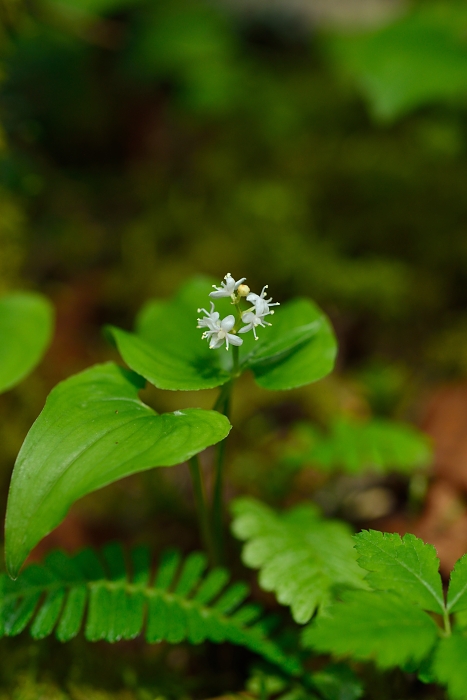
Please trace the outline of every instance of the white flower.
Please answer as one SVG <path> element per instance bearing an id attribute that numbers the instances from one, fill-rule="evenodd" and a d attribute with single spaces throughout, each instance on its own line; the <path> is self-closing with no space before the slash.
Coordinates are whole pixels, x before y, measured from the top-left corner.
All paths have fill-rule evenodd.
<path id="1" fill-rule="evenodd" d="M 221 321 L 213 319 L 215 314 L 211 313 L 208 318 L 200 320 L 207 322 L 203 325 L 209 326 L 209 330 L 204 332 L 202 338 L 205 339 L 210 339 L 209 345 L 210 349 L 216 349 L 222 346 L 225 341 L 227 351 L 229 348 L 229 343 L 239 346 L 243 344 L 243 340 L 236 335 L 230 332 L 235 324 L 235 318 L 232 314 L 226 317 Z"/>
<path id="2" fill-rule="evenodd" d="M 269 285 L 265 285 L 262 290 L 261 294 L 259 295 L 252 293 L 247 296 L 247 300 L 254 304 L 255 315 L 263 317 L 268 314 L 272 314 L 275 312 L 270 310 L 270 307 L 280 305 L 279 302 L 272 303 L 272 296 L 270 299 L 266 299 L 267 292 L 266 291 Z"/>
<path id="3" fill-rule="evenodd" d="M 256 334 L 256 327 L 260 326 L 264 327 L 273 325 L 268 322 L 264 321 L 264 314 L 258 314 L 252 311 L 247 311 L 242 314 L 242 321 L 247 324 L 247 325 L 239 329 L 239 333 L 245 333 L 253 329 L 255 340 L 259 340 Z"/>
<path id="4" fill-rule="evenodd" d="M 202 312 L 206 314 L 206 318 L 202 318 L 198 319 L 198 323 L 197 328 L 207 327 L 211 330 L 215 330 L 217 328 L 217 324 L 219 320 L 219 313 L 215 311 L 215 307 L 213 301 L 210 304 L 210 313 L 203 308 L 198 308 L 198 313 Z"/>
<path id="5" fill-rule="evenodd" d="M 229 272 L 224 278 L 225 282 L 221 282 L 221 287 L 213 286 L 216 291 L 210 293 L 209 296 L 213 298 L 230 297 L 234 298 L 234 293 L 246 278 L 242 278 L 236 282 Z"/>

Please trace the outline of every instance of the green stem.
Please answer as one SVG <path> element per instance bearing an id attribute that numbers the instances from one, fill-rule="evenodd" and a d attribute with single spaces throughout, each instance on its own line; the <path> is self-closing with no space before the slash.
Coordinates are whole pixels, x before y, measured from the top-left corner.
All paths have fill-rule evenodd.
<path id="1" fill-rule="evenodd" d="M 226 401 L 227 401 L 230 394 L 231 386 L 230 388 L 231 380 L 222 386 L 219 394 L 212 409 L 224 414 L 224 409 Z"/>
<path id="2" fill-rule="evenodd" d="M 215 477 L 213 497 L 213 505 L 212 520 L 213 530 L 212 535 L 214 550 L 214 561 L 218 566 L 224 562 L 223 502 L 224 462 L 225 460 L 226 438 L 218 446 L 217 457 L 215 469 Z M 232 346 L 232 369 L 231 373 L 232 379 L 222 386 L 221 390 L 214 406 L 214 409 L 222 413 L 228 418 L 230 413 L 230 403 L 231 395 L 234 379 L 240 374 L 239 365 L 239 346 Z"/>
<path id="3" fill-rule="evenodd" d="M 215 478 L 213 498 L 213 521 L 214 560 L 217 565 L 223 564 L 224 558 L 224 544 L 223 521 L 223 485 L 226 438 L 218 444 L 217 458 L 215 469 Z M 218 411 L 229 417 L 230 407 L 230 398 L 232 386 L 232 381 L 229 381 L 223 388 L 220 396 L 216 405 L 219 403 Z M 220 403 L 219 399 L 223 400 Z"/>
<path id="4" fill-rule="evenodd" d="M 268 700 L 268 695 L 266 681 L 265 675 L 261 672 L 260 679 L 260 700 Z"/>
<path id="5" fill-rule="evenodd" d="M 214 559 L 214 554 L 210 528 L 209 515 L 206 503 L 205 492 L 198 455 L 195 455 L 189 459 L 189 465 L 194 491 L 198 520 L 202 542 L 212 562 Z"/>
<path id="6" fill-rule="evenodd" d="M 239 346 L 233 346 L 233 358 L 232 375 L 233 379 L 239 375 Z"/>
<path id="7" fill-rule="evenodd" d="M 451 627 L 450 616 L 447 610 L 445 608 L 443 614 L 444 626 L 445 636 L 451 636 Z"/>

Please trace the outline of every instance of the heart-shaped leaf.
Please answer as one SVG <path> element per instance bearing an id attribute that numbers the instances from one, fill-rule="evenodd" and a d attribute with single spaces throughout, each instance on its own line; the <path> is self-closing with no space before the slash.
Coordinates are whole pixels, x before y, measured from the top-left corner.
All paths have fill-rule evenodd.
<path id="1" fill-rule="evenodd" d="M 10 574 L 16 576 L 27 555 L 42 538 L 60 523 L 73 503 L 84 495 L 131 474 L 154 467 L 169 466 L 182 462 L 226 437 L 230 429 L 229 421 L 218 412 L 199 409 L 190 409 L 159 415 L 138 399 L 138 392 L 145 384 L 141 377 L 112 363 L 94 366 L 66 380 L 53 389 L 42 412 L 32 427 L 19 454 L 12 477 L 8 502 L 5 533 L 7 566 Z"/>
<path id="2" fill-rule="evenodd" d="M 46 298 L 36 293 L 23 292 L 9 294 L 0 299 L 0 392 L 10 389 L 22 380 L 39 362 L 50 340 L 53 324 L 53 308 Z"/>
<path id="3" fill-rule="evenodd" d="M 210 350 L 206 341 L 202 340 L 200 330 L 196 328 L 197 308 L 209 306 L 210 279 L 196 278 L 186 284 L 172 302 L 152 301 L 144 307 L 137 321 L 136 333 L 129 333 L 113 327 L 108 329 L 126 363 L 158 388 L 176 390 L 192 390 L 214 388 L 227 382 L 231 378 L 232 355 L 223 348 Z M 275 314 L 266 316 L 273 325 L 269 328 L 260 328 L 256 343 L 252 333 L 243 334 L 239 355 L 241 369 L 251 369 L 259 386 L 273 390 L 290 389 L 316 381 L 327 375 L 333 369 L 337 348 L 336 341 L 328 319 L 309 299 L 298 299 L 280 306 Z M 216 307 L 222 318 L 234 312 L 229 298 L 216 299 Z"/>
<path id="4" fill-rule="evenodd" d="M 244 366 L 251 368 L 258 384 L 267 390 L 284 390 L 294 388 L 318 381 L 332 371 L 337 351 L 337 343 L 329 321 L 322 311 L 308 299 L 300 298 L 282 305 L 271 318 L 273 327 L 261 336 L 244 359 Z M 247 351 L 247 345 L 242 350 Z"/>
<path id="5" fill-rule="evenodd" d="M 197 328 L 198 308 L 209 307 L 210 280 L 200 277 L 192 280 L 180 290 L 179 294 L 171 301 L 150 301 L 142 310 L 137 320 L 136 333 L 130 333 L 114 327 L 107 327 L 108 331 L 113 338 L 122 357 L 129 366 L 158 388 L 172 390 L 196 390 L 214 388 L 229 381 L 232 362 L 231 354 L 222 349 L 210 350 L 206 341 L 201 338 L 202 332 Z M 228 299 L 223 299 L 215 305 L 227 315 L 233 312 Z"/>

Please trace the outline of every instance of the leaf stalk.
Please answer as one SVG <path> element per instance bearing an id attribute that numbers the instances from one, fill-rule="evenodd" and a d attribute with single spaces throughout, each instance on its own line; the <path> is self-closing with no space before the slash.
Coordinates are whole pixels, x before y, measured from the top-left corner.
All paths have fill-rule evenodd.
<path id="1" fill-rule="evenodd" d="M 214 565 L 221 565 L 224 561 L 224 543 L 223 520 L 223 491 L 226 438 L 218 444 L 215 471 L 215 478 L 213 498 L 213 510 L 212 515 L 214 558 Z M 230 413 L 230 401 L 233 382 L 232 380 L 223 386 L 220 394 L 214 408 L 220 412 L 228 418 Z M 235 364 L 235 350 L 237 350 L 237 367 L 238 365 L 238 347 L 234 347 L 234 366 Z"/>
<path id="2" fill-rule="evenodd" d="M 189 459 L 189 466 L 193 485 L 198 521 L 202 541 L 205 549 L 211 561 L 214 561 L 214 549 L 211 534 L 209 512 L 207 506 L 205 492 L 198 455 L 195 455 Z"/>
<path id="3" fill-rule="evenodd" d="M 451 625 L 450 616 L 448 610 L 445 608 L 443 612 L 443 616 L 444 628 L 445 636 L 447 637 L 451 636 Z"/>

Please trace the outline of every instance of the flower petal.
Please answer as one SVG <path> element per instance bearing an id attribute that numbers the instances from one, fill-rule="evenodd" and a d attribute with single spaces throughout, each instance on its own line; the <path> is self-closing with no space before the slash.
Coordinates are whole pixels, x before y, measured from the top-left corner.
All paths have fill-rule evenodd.
<path id="1" fill-rule="evenodd" d="M 223 319 L 220 324 L 222 330 L 226 332 L 230 331 L 234 326 L 235 324 L 235 319 L 234 315 L 229 315 Z"/>
<path id="2" fill-rule="evenodd" d="M 213 336 L 211 339 L 210 346 L 209 344 L 210 349 L 215 349 L 219 348 L 224 344 L 225 338 L 220 338 L 220 339 Z"/>
<path id="3" fill-rule="evenodd" d="M 240 338 L 236 335 L 232 334 L 227 334 L 228 339 L 231 344 L 234 345 L 238 346 L 242 345 L 243 341 L 244 340 Z"/>
<path id="4" fill-rule="evenodd" d="M 245 333 L 249 331 L 253 328 L 253 324 L 251 323 L 249 323 L 249 324 L 241 328 L 238 332 L 241 333 Z"/>

